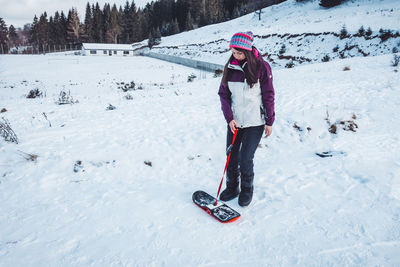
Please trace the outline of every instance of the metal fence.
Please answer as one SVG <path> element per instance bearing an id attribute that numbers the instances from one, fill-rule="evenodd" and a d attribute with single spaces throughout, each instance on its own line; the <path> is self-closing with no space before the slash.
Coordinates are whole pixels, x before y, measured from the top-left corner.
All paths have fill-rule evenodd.
<path id="1" fill-rule="evenodd" d="M 174 56 L 162 54 L 155 53 L 150 51 L 142 52 L 141 55 L 150 57 L 182 65 L 194 68 L 211 72 L 222 71 L 224 68 L 224 66 L 219 64 L 209 63 L 210 62 L 201 61 L 185 58 Z"/>
<path id="2" fill-rule="evenodd" d="M 81 50 L 82 46 L 82 44 L 75 44 L 72 43 L 68 44 L 56 45 L 50 44 L 21 46 L 17 47 L 11 47 L 11 48 L 5 44 L 1 44 L 0 47 L 0 54 L 42 54 L 58 52 L 63 52 Z"/>

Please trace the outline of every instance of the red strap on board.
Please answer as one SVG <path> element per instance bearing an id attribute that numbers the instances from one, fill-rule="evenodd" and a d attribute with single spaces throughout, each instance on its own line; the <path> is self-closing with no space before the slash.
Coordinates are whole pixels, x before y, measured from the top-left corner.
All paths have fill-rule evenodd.
<path id="1" fill-rule="evenodd" d="M 223 182 L 224 176 L 228 166 L 231 153 L 232 149 L 231 149 L 227 157 L 227 158 L 224 170 L 221 181 L 219 185 L 218 191 L 217 193 L 216 200 L 214 204 L 215 207 L 217 204 L 217 202 L 220 192 Z M 238 130 L 239 129 L 236 129 L 233 136 L 232 143 L 232 147 L 233 147 L 236 137 Z"/>

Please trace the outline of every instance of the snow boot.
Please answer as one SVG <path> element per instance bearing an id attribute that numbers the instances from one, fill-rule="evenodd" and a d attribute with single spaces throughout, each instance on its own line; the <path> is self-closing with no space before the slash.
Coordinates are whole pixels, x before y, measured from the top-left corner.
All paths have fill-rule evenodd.
<path id="1" fill-rule="evenodd" d="M 238 204 L 243 207 L 247 206 L 251 203 L 253 195 L 253 183 L 254 175 L 247 177 L 242 177 L 241 182 L 241 190 L 238 201 Z"/>
<path id="2" fill-rule="evenodd" d="M 220 195 L 220 200 L 225 201 L 229 201 L 233 199 L 238 196 L 240 192 L 239 187 L 239 180 L 238 178 L 234 179 L 231 179 L 227 177 L 226 182 L 226 188 Z"/>
<path id="3" fill-rule="evenodd" d="M 241 187 L 241 191 L 239 195 L 238 204 L 243 207 L 247 206 L 251 203 L 253 194 L 253 187 Z"/>

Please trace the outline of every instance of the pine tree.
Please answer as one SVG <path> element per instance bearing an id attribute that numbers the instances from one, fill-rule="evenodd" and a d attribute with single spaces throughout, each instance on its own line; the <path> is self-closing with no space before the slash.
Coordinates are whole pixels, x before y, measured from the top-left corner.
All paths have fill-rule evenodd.
<path id="1" fill-rule="evenodd" d="M 154 39 L 151 32 L 150 34 L 149 32 L 148 41 L 148 45 L 150 49 L 153 47 L 154 43 Z"/>
<path id="2" fill-rule="evenodd" d="M 194 27 L 196 28 L 203 25 L 200 24 L 201 20 L 202 16 L 204 21 L 205 16 L 204 16 L 206 11 L 205 10 L 205 0 L 189 0 L 190 9 L 191 15 L 193 19 Z M 203 23 L 205 22 L 203 21 L 202 21 Z"/>
<path id="3" fill-rule="evenodd" d="M 118 43 L 118 36 L 120 35 L 121 31 L 121 29 L 119 23 L 119 16 L 117 8 L 115 4 L 114 3 L 112 10 L 111 9 L 111 14 L 110 27 L 107 32 L 107 42 L 114 43 Z"/>
<path id="4" fill-rule="evenodd" d="M 147 39 L 151 31 L 151 27 L 150 11 L 151 6 L 148 3 L 145 8 L 144 8 L 140 17 L 140 26 L 141 36 L 141 40 Z"/>
<path id="5" fill-rule="evenodd" d="M 13 46 L 14 46 L 18 45 L 17 40 L 18 42 L 18 35 L 14 26 L 12 25 L 11 24 L 8 30 L 8 37 L 12 47 Z"/>
<path id="6" fill-rule="evenodd" d="M 187 2 L 184 0 L 177 0 L 175 8 L 176 8 L 176 16 L 179 26 L 179 28 L 183 31 L 185 31 L 186 30 L 187 20 L 189 10 L 189 6 Z"/>
<path id="7" fill-rule="evenodd" d="M 61 11 L 59 23 L 58 22 L 57 31 L 59 32 L 60 44 L 65 45 L 67 42 L 67 31 L 68 23 L 67 18 L 64 13 L 65 12 Z"/>
<path id="8" fill-rule="evenodd" d="M 131 39 L 130 37 L 131 42 L 134 42 L 141 41 L 140 36 L 140 26 L 139 13 L 137 9 L 136 8 L 136 4 L 135 6 L 134 1 L 132 1 L 132 3 L 130 7 L 130 22 L 131 24 L 129 28 L 130 29 L 130 33 Z"/>
<path id="9" fill-rule="evenodd" d="M 121 37 L 123 43 L 130 43 L 131 37 L 131 30 L 132 21 L 130 15 L 130 5 L 128 1 L 126 1 L 121 19 L 121 24 L 122 28 Z"/>
<path id="10" fill-rule="evenodd" d="M 0 53 L 4 53 L 8 52 L 8 45 L 7 47 L 8 39 L 8 29 L 6 24 L 4 20 L 0 17 Z"/>
<path id="11" fill-rule="evenodd" d="M 161 28 L 164 25 L 168 22 L 173 20 L 174 17 L 173 14 L 174 0 L 164 0 L 157 3 L 157 1 L 154 6 L 155 12 L 158 14 L 160 14 L 160 18 L 159 23 L 157 26 Z M 186 1 L 190 2 L 194 0 L 186 0 Z M 199 0 L 195 0 L 197 1 Z"/>
<path id="12" fill-rule="evenodd" d="M 48 44 L 53 46 L 50 48 L 54 50 L 54 45 L 57 44 L 57 38 L 56 25 L 54 20 L 52 16 L 50 16 L 48 24 Z"/>
<path id="13" fill-rule="evenodd" d="M 152 27 L 156 28 L 157 27 L 161 27 L 164 16 L 165 9 L 164 11 L 162 8 L 162 3 L 159 1 L 157 1 L 152 4 Z"/>
<path id="14" fill-rule="evenodd" d="M 30 38 L 30 43 L 31 43 L 35 46 L 39 44 L 38 37 L 38 26 L 39 22 L 37 17 L 35 14 L 33 21 L 31 29 Z"/>
<path id="15" fill-rule="evenodd" d="M 208 23 L 217 23 L 223 20 L 224 16 L 223 7 L 223 0 L 207 0 L 206 5 L 206 16 Z"/>
<path id="16" fill-rule="evenodd" d="M 113 41 L 108 42 L 107 33 L 111 28 L 111 9 L 109 4 L 107 2 L 104 6 L 103 11 L 103 27 L 104 25 L 103 31 L 104 35 L 103 40 L 107 43 L 112 43 Z"/>
<path id="17" fill-rule="evenodd" d="M 155 45 L 159 44 L 161 40 L 161 34 L 159 29 L 157 28 L 155 29 L 153 28 L 150 33 L 148 39 L 148 45 L 150 49 Z"/>
<path id="18" fill-rule="evenodd" d="M 155 29 L 153 29 L 153 32 L 152 37 L 153 35 L 155 45 L 160 44 L 161 40 L 161 34 L 159 29 L 158 27 Z"/>
<path id="19" fill-rule="evenodd" d="M 178 25 L 177 19 L 174 19 L 173 23 L 172 21 L 171 33 L 169 34 L 173 35 L 176 34 L 180 32 L 179 23 Z"/>
<path id="20" fill-rule="evenodd" d="M 38 33 L 37 31 L 38 37 L 39 51 L 45 52 L 44 51 L 48 44 L 49 39 L 48 38 L 48 25 L 47 14 L 45 11 L 40 17 L 38 25 Z"/>
<path id="21" fill-rule="evenodd" d="M 188 12 L 187 15 L 185 28 L 187 31 L 192 30 L 194 29 L 194 25 L 193 25 L 194 23 L 190 12 Z"/>
<path id="22" fill-rule="evenodd" d="M 77 12 L 78 11 L 74 8 L 72 8 L 69 12 L 68 23 L 67 30 L 67 34 L 68 40 L 69 42 L 74 44 L 79 42 L 80 41 L 80 37 L 83 32 L 83 30 L 81 27 L 81 26 Z"/>
<path id="23" fill-rule="evenodd" d="M 169 35 L 169 31 L 170 23 L 163 23 L 161 28 L 160 31 L 162 36 L 167 36 Z"/>
<path id="24" fill-rule="evenodd" d="M 104 29 L 103 16 L 102 12 L 98 3 L 96 1 L 96 5 L 91 9 L 94 9 L 93 14 L 94 23 L 93 24 L 93 34 L 92 36 L 95 42 L 102 43 L 104 42 Z"/>
<path id="25" fill-rule="evenodd" d="M 143 34 L 142 29 L 143 29 L 142 22 L 143 21 L 142 16 L 143 16 L 141 11 L 140 8 L 136 14 L 134 24 L 134 42 L 138 42 L 143 40 L 145 38 L 142 38 Z"/>
<path id="26" fill-rule="evenodd" d="M 229 16 L 229 18 L 232 18 L 233 16 L 233 12 L 235 8 L 235 4 L 234 0 L 224 0 L 223 5 L 223 9 L 226 10 Z"/>
<path id="27" fill-rule="evenodd" d="M 205 26 L 209 24 L 208 18 L 209 17 L 204 14 L 201 14 L 200 17 L 199 23 L 199 27 L 201 27 Z"/>
<path id="28" fill-rule="evenodd" d="M 61 39 L 60 36 L 61 35 L 58 31 L 58 29 L 60 21 L 60 15 L 58 11 L 56 11 L 54 15 L 53 21 L 54 25 L 54 44 L 59 45 L 61 44 L 60 39 Z"/>
<path id="29" fill-rule="evenodd" d="M 233 11 L 232 16 L 231 18 L 234 19 L 240 16 L 239 8 L 237 7 L 235 7 Z"/>
<path id="30" fill-rule="evenodd" d="M 84 30 L 85 34 L 87 37 L 86 41 L 89 42 L 93 42 L 93 19 L 92 10 L 90 5 L 89 2 L 87 2 L 85 14 L 84 26 Z"/>

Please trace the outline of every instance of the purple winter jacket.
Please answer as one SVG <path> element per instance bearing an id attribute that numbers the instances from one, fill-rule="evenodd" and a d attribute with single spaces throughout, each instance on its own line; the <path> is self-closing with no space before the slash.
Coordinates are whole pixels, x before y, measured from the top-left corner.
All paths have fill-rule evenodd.
<path id="1" fill-rule="evenodd" d="M 261 108 L 263 113 L 263 117 L 266 125 L 272 126 L 274 122 L 275 118 L 274 105 L 274 91 L 272 73 L 270 65 L 265 61 L 263 59 L 256 49 L 254 49 L 256 55 L 263 63 L 260 68 L 258 76 L 261 92 L 261 100 L 262 106 L 253 111 L 259 113 Z M 235 65 L 239 65 L 239 69 L 237 66 L 232 66 L 236 69 L 230 69 L 230 74 L 228 78 L 228 84 L 225 85 L 221 82 L 218 93 L 220 97 L 221 106 L 225 119 L 228 123 L 234 119 L 234 113 L 232 110 L 232 93 L 228 86 L 229 82 L 241 82 L 245 86 L 249 86 L 245 82 L 245 76 L 237 60 L 233 59 L 230 66 Z"/>

